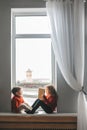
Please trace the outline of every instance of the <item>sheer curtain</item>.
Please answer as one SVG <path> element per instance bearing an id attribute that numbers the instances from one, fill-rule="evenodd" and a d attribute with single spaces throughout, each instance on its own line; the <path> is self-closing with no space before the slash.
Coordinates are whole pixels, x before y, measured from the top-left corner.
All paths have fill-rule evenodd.
<path id="1" fill-rule="evenodd" d="M 80 130 L 87 130 L 87 104 L 85 96 L 83 89 L 84 75 L 84 4 L 83 0 L 49 0 L 46 2 L 46 6 L 49 18 L 50 19 L 51 31 L 52 44 L 56 60 L 58 64 L 62 74 L 69 85 L 70 87 L 76 91 L 78 91 L 78 114 L 77 121 L 78 121 L 77 125 L 77 129 Z"/>

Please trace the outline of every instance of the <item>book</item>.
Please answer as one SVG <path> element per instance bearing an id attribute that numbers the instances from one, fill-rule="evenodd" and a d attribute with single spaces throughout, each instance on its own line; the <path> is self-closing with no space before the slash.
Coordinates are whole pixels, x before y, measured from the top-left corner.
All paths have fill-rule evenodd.
<path id="1" fill-rule="evenodd" d="M 45 89 L 43 87 L 39 87 L 38 92 L 38 98 L 41 99 L 42 99 L 42 97 L 45 93 Z"/>

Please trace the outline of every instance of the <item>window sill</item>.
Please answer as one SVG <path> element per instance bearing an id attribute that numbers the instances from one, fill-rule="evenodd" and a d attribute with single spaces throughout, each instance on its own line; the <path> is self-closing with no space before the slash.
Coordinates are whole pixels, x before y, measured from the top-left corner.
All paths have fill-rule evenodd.
<path id="1" fill-rule="evenodd" d="M 19 128 L 19 129 L 23 128 L 28 129 L 32 129 L 41 130 L 41 128 L 43 129 L 47 129 L 45 130 L 49 129 L 51 130 L 55 129 L 59 130 L 57 129 L 69 130 L 67 129 L 74 130 L 72 129 L 76 130 L 77 128 L 77 114 L 73 113 L 68 113 L 58 114 L 60 113 L 52 114 L 32 114 L 34 115 L 30 114 L 21 114 L 5 113 L 0 113 L 0 128 Z"/>

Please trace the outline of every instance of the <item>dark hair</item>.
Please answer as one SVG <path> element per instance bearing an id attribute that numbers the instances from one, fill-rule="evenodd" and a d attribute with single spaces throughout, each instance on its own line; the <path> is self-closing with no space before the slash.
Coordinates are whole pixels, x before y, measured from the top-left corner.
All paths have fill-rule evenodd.
<path id="1" fill-rule="evenodd" d="M 22 88 L 20 87 L 14 87 L 11 91 L 15 96 L 16 92 L 17 92 Z"/>
<path id="2" fill-rule="evenodd" d="M 56 91 L 54 86 L 52 85 L 47 85 L 44 87 L 48 88 L 49 91 L 51 95 L 56 96 L 57 99 L 58 97 L 58 95 Z"/>

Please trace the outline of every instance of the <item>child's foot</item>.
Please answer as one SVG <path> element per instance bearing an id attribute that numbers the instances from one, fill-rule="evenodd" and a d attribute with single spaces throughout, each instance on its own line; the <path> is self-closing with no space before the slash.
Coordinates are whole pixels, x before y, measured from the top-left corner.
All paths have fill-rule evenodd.
<path id="1" fill-rule="evenodd" d="M 24 112 L 28 113 L 26 114 L 33 114 L 32 110 L 29 110 Z"/>

